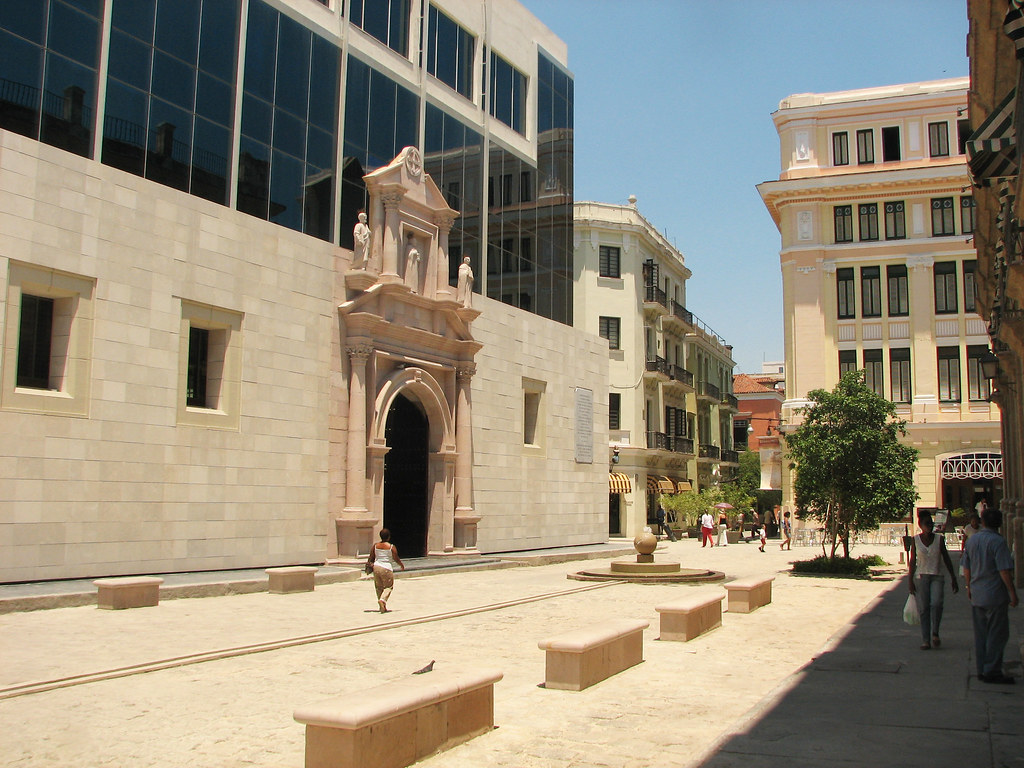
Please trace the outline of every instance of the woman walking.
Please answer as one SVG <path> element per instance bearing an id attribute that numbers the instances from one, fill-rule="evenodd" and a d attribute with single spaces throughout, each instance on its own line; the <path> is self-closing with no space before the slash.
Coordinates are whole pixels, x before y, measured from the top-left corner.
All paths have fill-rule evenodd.
<path id="1" fill-rule="evenodd" d="M 720 511 L 718 522 L 718 530 L 716 546 L 727 546 L 728 542 L 727 534 L 728 526 L 728 517 L 724 509 Z"/>
<path id="2" fill-rule="evenodd" d="M 398 565 L 405 571 L 404 565 L 399 556 L 396 547 L 390 543 L 390 530 L 385 528 L 380 531 L 380 541 L 373 546 L 366 565 L 372 566 L 375 587 L 380 613 L 388 613 L 387 602 L 392 592 L 394 580 L 394 564 Z"/>
<path id="3" fill-rule="evenodd" d="M 915 536 L 910 550 L 909 573 L 909 593 L 915 596 L 919 615 L 922 637 L 921 650 L 941 647 L 939 632 L 943 609 L 944 589 L 941 567 L 944 563 L 950 575 L 952 592 L 958 592 L 959 586 L 943 537 L 934 534 L 932 516 L 927 512 L 918 512 L 918 523 L 921 533 Z"/>

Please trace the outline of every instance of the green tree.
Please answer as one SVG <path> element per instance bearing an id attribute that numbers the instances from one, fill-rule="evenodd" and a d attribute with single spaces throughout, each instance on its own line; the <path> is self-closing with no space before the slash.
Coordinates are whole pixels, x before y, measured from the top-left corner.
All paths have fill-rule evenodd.
<path id="1" fill-rule="evenodd" d="M 739 463 L 735 483 L 739 487 L 747 494 L 753 496 L 760 487 L 761 481 L 760 455 L 758 451 L 750 450 L 739 453 Z"/>
<path id="2" fill-rule="evenodd" d="M 906 423 L 898 418 L 893 403 L 877 395 L 865 385 L 863 371 L 846 373 L 832 391 L 814 390 L 807 394 L 811 404 L 803 410 L 803 423 L 786 436 L 790 467 L 796 470 L 794 485 L 797 518 L 822 521 L 831 543 L 830 557 L 834 559 L 838 543 L 842 543 L 844 556 L 848 557 L 851 531 L 875 529 L 880 523 L 897 521 L 911 509 L 918 496 L 913 485 L 913 472 L 919 451 L 900 442 L 899 437 L 906 434 Z"/>

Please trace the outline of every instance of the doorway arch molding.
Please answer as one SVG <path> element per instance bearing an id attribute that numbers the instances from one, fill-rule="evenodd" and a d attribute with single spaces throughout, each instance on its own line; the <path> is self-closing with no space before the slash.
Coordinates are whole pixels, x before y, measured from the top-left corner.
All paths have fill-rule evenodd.
<path id="1" fill-rule="evenodd" d="M 388 411 L 398 394 L 410 395 L 421 405 L 426 413 L 429 430 L 428 450 L 432 453 L 455 452 L 455 434 L 450 405 L 440 384 L 428 371 L 418 367 L 407 367 L 395 371 L 382 383 L 376 397 L 373 422 L 370 432 L 372 444 L 382 445 L 386 443 L 385 432 Z"/>

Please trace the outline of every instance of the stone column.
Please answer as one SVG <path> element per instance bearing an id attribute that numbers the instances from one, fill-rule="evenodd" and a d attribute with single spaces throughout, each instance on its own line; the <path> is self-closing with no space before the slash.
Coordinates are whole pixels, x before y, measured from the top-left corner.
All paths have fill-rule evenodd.
<path id="1" fill-rule="evenodd" d="M 449 280 L 449 233 L 457 214 L 453 212 L 440 212 L 434 215 L 433 223 L 438 227 L 437 255 L 436 262 L 437 275 L 436 286 L 436 296 L 439 300 L 452 299 L 453 295 Z"/>
<path id="2" fill-rule="evenodd" d="M 473 453 L 472 430 L 471 388 L 472 377 L 475 373 L 475 364 L 461 364 L 456 368 L 457 388 L 456 417 L 456 445 L 457 455 L 455 476 L 456 480 L 456 515 L 473 514 L 472 495 L 472 471 Z"/>
<path id="3" fill-rule="evenodd" d="M 387 278 L 395 278 L 385 282 L 392 282 L 401 281 L 398 271 L 398 265 L 400 241 L 400 211 L 399 206 L 406 191 L 399 189 L 388 189 L 381 196 L 385 211 L 383 250 L 383 262 L 381 276 Z"/>
<path id="4" fill-rule="evenodd" d="M 373 349 L 367 343 L 349 344 L 346 349 L 350 360 L 349 410 L 348 419 L 347 445 L 346 504 L 344 510 L 346 514 L 365 516 L 367 511 L 366 502 L 366 468 L 367 446 L 366 423 L 366 362 Z"/>

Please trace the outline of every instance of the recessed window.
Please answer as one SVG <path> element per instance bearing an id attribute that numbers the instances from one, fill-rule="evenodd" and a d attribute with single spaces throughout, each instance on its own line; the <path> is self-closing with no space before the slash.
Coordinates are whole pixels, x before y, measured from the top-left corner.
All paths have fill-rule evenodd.
<path id="1" fill-rule="evenodd" d="M 935 313 L 940 314 L 950 314 L 958 312 L 956 268 L 956 262 L 952 261 L 935 262 L 933 266 L 935 302 Z"/>
<path id="2" fill-rule="evenodd" d="M 599 246 L 599 276 L 604 277 L 621 278 L 620 265 L 620 248 L 611 246 Z"/>
<path id="3" fill-rule="evenodd" d="M 609 430 L 619 430 L 621 422 L 621 393 L 609 393 Z"/>
<path id="4" fill-rule="evenodd" d="M 960 402 L 960 348 L 955 346 L 937 347 L 938 380 L 940 401 L 949 403 Z"/>
<path id="5" fill-rule="evenodd" d="M 955 234 L 955 229 L 953 203 L 953 197 L 935 198 L 931 200 L 932 224 L 932 236 L 949 236 Z"/>
<path id="6" fill-rule="evenodd" d="M 866 318 L 881 316 L 880 267 L 862 267 L 861 272 L 861 288 L 862 316 Z"/>
<path id="7" fill-rule="evenodd" d="M 873 129 L 865 129 L 856 132 L 858 164 L 873 164 L 875 161 L 873 138 Z"/>
<path id="8" fill-rule="evenodd" d="M 987 401 L 991 395 L 991 379 L 986 379 L 983 373 L 982 360 L 986 358 L 989 351 L 987 345 L 969 345 L 967 349 L 969 401 Z"/>
<path id="9" fill-rule="evenodd" d="M 977 268 L 977 260 L 966 260 L 962 263 L 963 267 L 964 303 L 964 308 L 965 312 L 976 312 L 976 286 L 975 275 Z"/>
<path id="10" fill-rule="evenodd" d="M 876 394 L 881 397 L 884 397 L 884 387 L 883 372 L 882 349 L 864 349 L 863 354 L 865 377 L 865 385 Z"/>
<path id="11" fill-rule="evenodd" d="M 858 206 L 860 234 L 860 241 L 871 241 L 879 239 L 878 216 L 878 203 L 866 203 Z"/>
<path id="12" fill-rule="evenodd" d="M 525 135 L 525 116 L 527 85 L 527 77 L 500 55 L 492 50 L 489 57 L 490 76 L 489 80 L 490 88 L 488 98 L 489 114 L 519 133 Z"/>
<path id="13" fill-rule="evenodd" d="M 610 349 L 620 349 L 620 326 L 621 320 L 617 317 L 607 317 L 603 316 L 599 318 L 599 335 L 608 340 Z"/>
<path id="14" fill-rule="evenodd" d="M 885 235 L 887 240 L 900 239 L 906 239 L 905 214 L 905 205 L 904 201 L 890 201 L 885 203 L 884 207 L 885 217 Z"/>
<path id="15" fill-rule="evenodd" d="M 232 311 L 182 300 L 181 342 L 179 380 L 178 423 L 224 429 L 237 429 L 239 424 L 241 367 L 241 334 L 242 314 Z"/>
<path id="16" fill-rule="evenodd" d="M 889 265 L 886 267 L 888 302 L 888 313 L 890 317 L 905 316 L 909 314 L 908 278 L 907 266 L 903 265 Z"/>
<path id="17" fill-rule="evenodd" d="M 844 374 L 858 370 L 857 369 L 856 350 L 841 350 L 839 353 L 839 374 L 841 378 Z"/>
<path id="18" fill-rule="evenodd" d="M 890 399 L 895 403 L 910 403 L 912 395 L 911 388 L 910 349 L 905 348 L 890 349 Z"/>
<path id="19" fill-rule="evenodd" d="M 834 206 L 834 221 L 835 243 L 853 242 L 853 231 L 852 208 L 851 204 L 850 205 Z"/>
<path id="20" fill-rule="evenodd" d="M 928 124 L 929 146 L 929 153 L 931 157 L 945 157 L 949 155 L 949 147 L 948 124 L 945 122 L 937 122 Z"/>
<path id="21" fill-rule="evenodd" d="M 8 262 L 6 309 L 6 328 L 2 356 L 2 407 L 15 410 L 85 416 L 88 412 L 91 371 L 93 298 L 95 283 L 92 279 L 13 261 Z"/>
<path id="22" fill-rule="evenodd" d="M 882 127 L 882 144 L 883 162 L 892 162 L 901 160 L 900 130 L 898 126 Z"/>
<path id="23" fill-rule="evenodd" d="M 833 165 L 838 166 L 849 165 L 849 141 L 848 132 L 837 132 L 832 134 L 833 156 Z"/>
<path id="24" fill-rule="evenodd" d="M 352 0 L 350 12 L 350 17 L 353 24 L 386 45 L 404 56 L 408 55 L 409 21 L 409 0 Z"/>
<path id="25" fill-rule="evenodd" d="M 851 268 L 836 269 L 837 283 L 837 317 L 840 319 L 846 319 L 855 317 L 855 297 L 854 270 Z"/>
<path id="26" fill-rule="evenodd" d="M 965 119 L 961 119 L 957 121 L 957 130 L 958 152 L 961 155 L 966 154 L 966 144 L 972 132 L 969 120 Z"/>
<path id="27" fill-rule="evenodd" d="M 523 439 L 524 451 L 537 454 L 542 453 L 545 441 L 545 405 L 544 401 L 546 386 L 545 382 L 523 377 Z"/>
<path id="28" fill-rule="evenodd" d="M 469 100 L 473 98 L 473 79 L 475 40 L 473 35 L 431 3 L 429 10 L 429 20 L 427 50 L 427 72 Z"/>
<path id="29" fill-rule="evenodd" d="M 973 196 L 961 196 L 960 200 L 961 220 L 961 232 L 964 234 L 969 234 L 974 232 L 975 222 L 975 201 Z"/>

